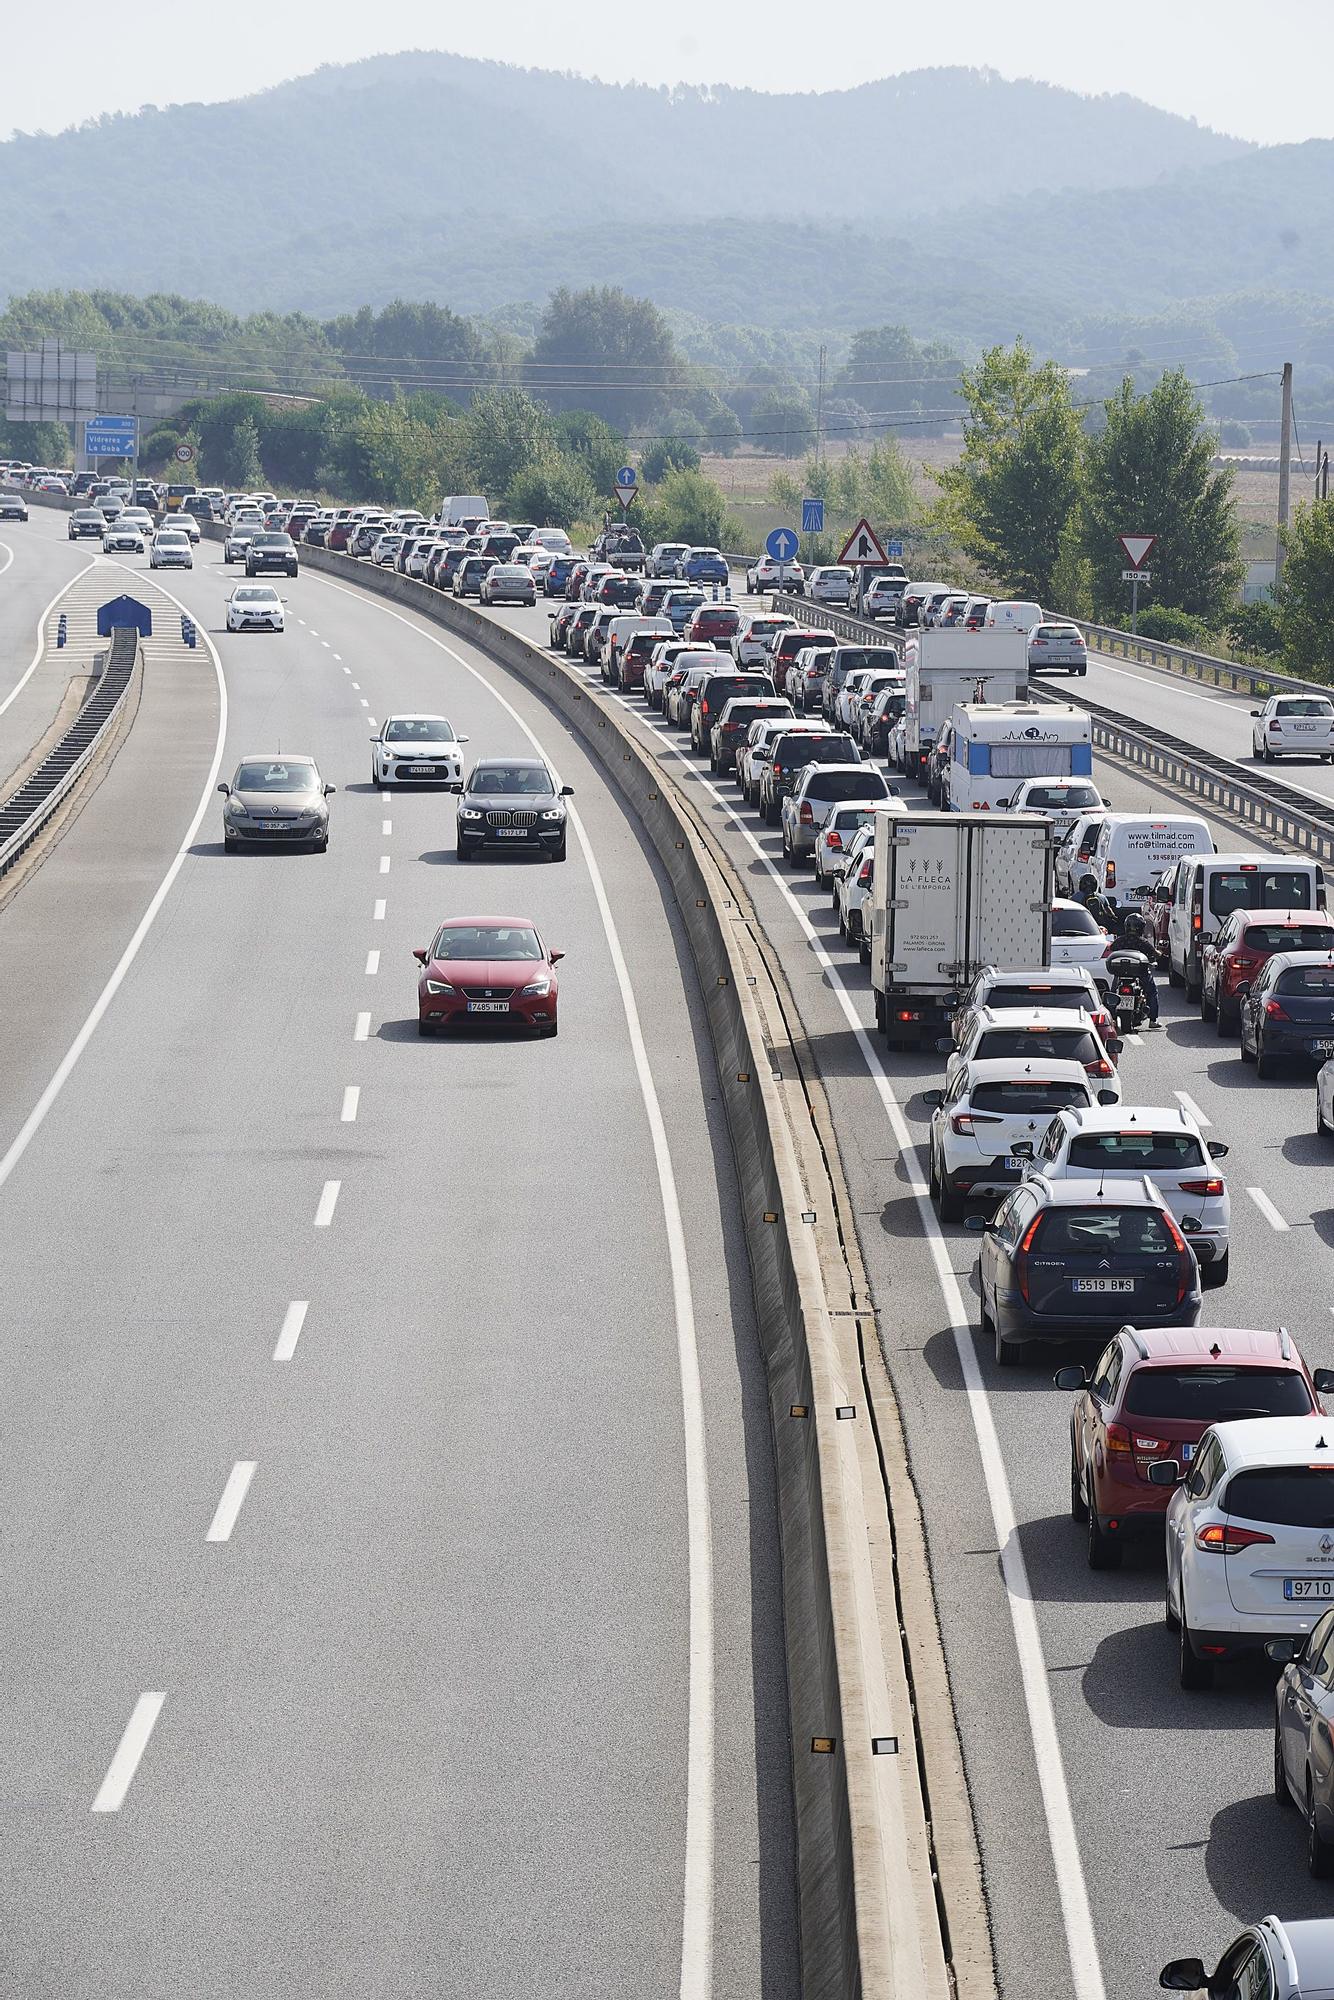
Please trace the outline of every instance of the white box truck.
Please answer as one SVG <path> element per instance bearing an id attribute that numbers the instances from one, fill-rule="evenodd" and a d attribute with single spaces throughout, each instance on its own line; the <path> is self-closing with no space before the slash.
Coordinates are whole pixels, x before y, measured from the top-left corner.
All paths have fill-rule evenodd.
<path id="1" fill-rule="evenodd" d="M 1019 967 L 1046 966 L 1050 961 L 1055 841 L 1050 823 L 1037 814 L 992 813 L 986 816 L 908 811 L 877 816 L 870 902 L 871 977 L 877 1024 L 891 1046 L 933 1045 L 946 1034 L 959 995 L 980 969 L 988 965 Z"/>
<path id="2" fill-rule="evenodd" d="M 1028 654 L 1026 634 L 1005 630 L 972 632 L 957 628 L 921 629 L 904 643 L 902 664 L 906 675 L 904 771 L 909 775 L 924 781 L 928 756 L 940 729 L 957 703 L 969 701 L 998 703 L 1016 700 L 1027 692 Z"/>
<path id="3" fill-rule="evenodd" d="M 954 811 L 993 811 L 1004 808 L 1020 784 L 1027 778 L 1092 778 L 1092 725 L 1087 711 L 1069 704 L 966 702 L 957 704 L 951 714 L 951 760 L 947 782 L 948 807 Z"/>

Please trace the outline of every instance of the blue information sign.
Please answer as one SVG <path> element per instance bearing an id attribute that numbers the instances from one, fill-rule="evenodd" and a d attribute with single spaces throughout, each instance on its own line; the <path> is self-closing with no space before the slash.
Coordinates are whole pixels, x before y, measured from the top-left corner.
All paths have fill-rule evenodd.
<path id="1" fill-rule="evenodd" d="M 137 417 L 133 415 L 99 416 L 84 421 L 84 451 L 89 457 L 134 457 L 137 450 Z"/>
<path id="2" fill-rule="evenodd" d="M 766 541 L 766 551 L 770 557 L 779 562 L 786 563 L 795 558 L 799 544 L 799 538 L 794 530 L 787 528 L 778 528 L 770 533 Z"/>
<path id="3" fill-rule="evenodd" d="M 886 555 L 890 558 L 901 558 L 903 554 L 903 545 L 900 539 L 889 539 L 885 545 Z"/>
<path id="4" fill-rule="evenodd" d="M 823 499 L 815 498 L 804 498 L 802 504 L 802 535 L 819 535 L 824 533 L 824 523 L 825 503 Z"/>

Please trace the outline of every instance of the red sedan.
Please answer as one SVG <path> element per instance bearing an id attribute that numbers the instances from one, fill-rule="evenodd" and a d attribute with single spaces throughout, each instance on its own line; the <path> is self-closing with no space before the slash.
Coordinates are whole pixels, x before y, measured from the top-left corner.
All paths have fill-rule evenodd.
<path id="1" fill-rule="evenodd" d="M 511 917 L 485 916 L 445 920 L 429 948 L 413 952 L 422 969 L 418 984 L 420 1036 L 429 1036 L 436 1028 L 477 1019 L 497 1019 L 526 1026 L 543 1036 L 557 1035 L 558 983 L 554 968 L 564 953 L 547 949 L 531 920 Z"/>

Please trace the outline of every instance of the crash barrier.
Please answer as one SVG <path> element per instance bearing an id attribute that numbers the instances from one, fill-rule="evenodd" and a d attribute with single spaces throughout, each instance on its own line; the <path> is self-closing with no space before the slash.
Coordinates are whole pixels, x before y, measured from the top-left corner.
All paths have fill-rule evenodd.
<path id="1" fill-rule="evenodd" d="M 915 1504 L 847 1199 L 840 1200 L 833 1128 L 786 982 L 725 850 L 616 705 L 605 700 L 566 663 L 468 605 L 399 574 L 314 548 L 302 552 L 307 567 L 362 587 L 434 622 L 510 669 L 582 738 L 643 828 L 673 885 L 700 979 L 734 1148 L 768 1386 L 778 1488 L 797 1846 L 802 1990 L 807 2000 L 945 2000 L 953 1992 L 976 2000 L 995 1991 L 980 1880 Z M 908 1524 L 905 1543 L 887 1496 L 890 1463 Z"/>
<path id="2" fill-rule="evenodd" d="M 28 779 L 0 807 L 0 877 L 4 876 L 35 841 L 108 738 L 130 692 L 139 655 L 139 638 L 136 631 L 119 627 L 112 632 L 108 650 L 100 656 L 102 671 L 68 730 Z"/>

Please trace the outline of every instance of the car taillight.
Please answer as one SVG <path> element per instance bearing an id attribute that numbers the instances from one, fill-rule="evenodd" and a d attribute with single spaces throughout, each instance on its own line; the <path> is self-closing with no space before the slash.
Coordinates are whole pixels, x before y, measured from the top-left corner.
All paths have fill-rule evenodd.
<path id="1" fill-rule="evenodd" d="M 1103 1058 L 1085 1065 L 1086 1070 L 1088 1074 L 1106 1077 L 1113 1075 L 1114 1071 L 1111 1062 Z"/>
<path id="2" fill-rule="evenodd" d="M 1210 1177 L 1202 1179 L 1180 1182 L 1180 1192 L 1206 1197 L 1221 1197 L 1225 1190 L 1225 1183 L 1221 1177 Z"/>
<path id="3" fill-rule="evenodd" d="M 974 1132 L 974 1120 L 971 1114 L 955 1114 L 951 1120 L 952 1129 L 956 1135 L 969 1136 Z"/>
<path id="4" fill-rule="evenodd" d="M 1130 1431 L 1126 1426 L 1116 1423 L 1108 1423 L 1106 1430 L 1106 1449 L 1111 1454 L 1132 1454 L 1133 1449 Z"/>
<path id="5" fill-rule="evenodd" d="M 776 761 L 772 765 L 772 774 L 776 780 L 782 776 L 783 768 L 781 764 Z"/>
<path id="6" fill-rule="evenodd" d="M 1279 1001 L 1271 999 L 1265 1003 L 1265 1013 L 1268 1018 L 1286 1021 L 1290 1018 Z"/>
<path id="7" fill-rule="evenodd" d="M 858 873 L 858 881 L 861 886 L 868 886 L 872 878 L 872 863 L 868 860 L 862 863 Z"/>
<path id="8" fill-rule="evenodd" d="M 1281 730 L 1282 724 L 1280 718 L 1273 718 L 1269 723 L 1268 727 L 1271 732 L 1276 732 Z"/>
<path id="9" fill-rule="evenodd" d="M 1205 1553 L 1221 1553 L 1228 1555 L 1241 1552 L 1247 1548 L 1263 1544 L 1273 1545 L 1275 1537 L 1266 1532 L 1242 1527 L 1231 1521 L 1210 1523 L 1197 1530 L 1194 1539 L 1196 1548 Z"/>
<path id="10" fill-rule="evenodd" d="M 1105 888 L 1113 888 L 1116 884 L 1117 878 L 1116 863 L 1110 859 L 1106 862 L 1105 879 Z"/>
<path id="11" fill-rule="evenodd" d="M 831 850 L 841 850 L 843 845 L 840 833 L 836 830 L 828 833 L 826 837 L 826 849 Z"/>

